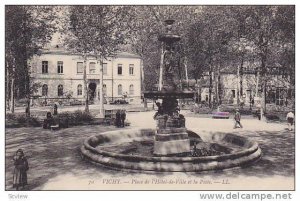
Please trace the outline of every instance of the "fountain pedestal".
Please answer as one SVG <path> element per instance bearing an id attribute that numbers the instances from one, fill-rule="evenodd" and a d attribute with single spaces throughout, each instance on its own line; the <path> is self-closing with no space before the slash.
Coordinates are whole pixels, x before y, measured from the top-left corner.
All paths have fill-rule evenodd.
<path id="1" fill-rule="evenodd" d="M 154 145 L 154 154 L 157 155 L 162 156 L 175 154 L 184 153 L 190 152 L 190 142 L 186 128 L 177 128 L 167 127 L 165 128 L 158 128 L 156 131 Z"/>
<path id="2" fill-rule="evenodd" d="M 160 156 L 173 155 L 185 153 L 190 152 L 190 141 L 188 137 L 187 129 L 185 127 L 185 119 L 183 115 L 179 114 L 178 107 L 178 103 L 175 97 L 170 97 L 168 98 L 164 98 L 162 105 L 158 112 L 159 113 L 155 118 L 157 122 L 157 126 L 156 133 L 154 141 L 154 154 Z"/>

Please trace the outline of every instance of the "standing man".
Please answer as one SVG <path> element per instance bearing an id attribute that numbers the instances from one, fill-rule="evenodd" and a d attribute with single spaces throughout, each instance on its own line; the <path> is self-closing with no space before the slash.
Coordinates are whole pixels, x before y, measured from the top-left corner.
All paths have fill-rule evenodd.
<path id="1" fill-rule="evenodd" d="M 239 109 L 236 109 L 235 115 L 234 118 L 235 122 L 234 129 L 238 127 L 236 126 L 239 125 L 239 128 L 243 128 L 242 124 L 240 123 L 241 117 L 240 112 L 239 114 Z"/>
<path id="2" fill-rule="evenodd" d="M 290 111 L 287 115 L 286 118 L 288 122 L 288 128 L 290 132 L 292 129 L 293 124 L 294 120 L 294 116 L 293 112 Z"/>
<path id="3" fill-rule="evenodd" d="M 115 124 L 116 122 L 116 127 L 120 127 L 121 125 L 121 114 L 120 110 L 117 110 L 116 115 L 116 120 Z"/>
<path id="4" fill-rule="evenodd" d="M 53 111 L 53 115 L 57 115 L 58 113 L 58 107 L 56 103 L 54 105 Z"/>
<path id="5" fill-rule="evenodd" d="M 125 110 L 121 110 L 120 118 L 121 120 L 121 127 L 125 127 L 126 111 Z"/>

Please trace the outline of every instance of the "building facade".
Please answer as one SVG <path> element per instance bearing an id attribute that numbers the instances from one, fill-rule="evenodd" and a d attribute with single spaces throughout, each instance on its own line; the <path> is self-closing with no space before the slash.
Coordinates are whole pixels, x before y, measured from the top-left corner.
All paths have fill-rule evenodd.
<path id="1" fill-rule="evenodd" d="M 34 81 L 39 86 L 35 94 L 35 102 L 46 102 L 46 103 L 59 101 L 64 102 L 80 101 L 84 102 L 85 98 L 84 81 L 84 60 L 81 54 L 73 54 L 57 48 L 53 50 L 45 50 L 39 55 L 34 56 L 30 62 L 31 70 L 32 68 L 31 76 Z M 141 85 L 142 81 L 141 70 L 141 59 L 139 56 L 132 54 L 123 52 L 117 54 L 113 57 L 110 57 L 103 61 L 103 94 L 104 102 L 109 102 L 121 99 L 125 99 L 130 103 L 141 103 Z M 87 95 L 90 103 L 95 103 L 99 102 L 100 98 L 99 94 L 100 90 L 100 82 L 101 76 L 100 72 L 101 66 L 94 55 L 88 55 L 86 62 Z"/>
<path id="2" fill-rule="evenodd" d="M 257 70 L 259 68 L 259 64 L 253 65 L 248 64 L 250 63 L 245 63 L 245 67 L 244 67 L 242 72 L 242 76 L 238 76 L 238 68 L 232 71 L 228 70 L 224 70 L 218 74 L 212 74 L 212 97 L 211 101 L 214 102 L 218 93 L 220 102 L 226 104 L 237 104 L 238 97 L 245 105 L 249 105 L 251 100 L 262 96 L 262 92 L 261 88 L 262 78 Z M 294 88 L 291 84 L 291 75 L 285 71 L 285 69 L 281 67 L 272 67 L 274 68 L 269 68 L 266 77 L 267 80 L 266 85 L 266 103 L 274 104 L 279 105 L 283 105 L 292 100 L 295 96 L 295 92 Z M 202 101 L 208 102 L 209 98 L 209 77 L 208 72 L 202 80 L 202 82 L 198 84 L 198 89 L 199 99 Z"/>

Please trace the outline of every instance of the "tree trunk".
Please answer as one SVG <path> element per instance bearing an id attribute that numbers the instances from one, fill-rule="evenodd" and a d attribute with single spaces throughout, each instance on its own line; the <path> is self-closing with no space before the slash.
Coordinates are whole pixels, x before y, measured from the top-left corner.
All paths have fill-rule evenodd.
<path id="1" fill-rule="evenodd" d="M 266 106 L 266 82 L 264 79 L 263 83 L 262 90 L 261 107 L 260 111 L 261 119 L 261 120 L 265 120 Z"/>
<path id="2" fill-rule="evenodd" d="M 100 78 L 99 87 L 100 91 L 99 89 L 100 103 L 100 112 L 99 114 L 100 118 L 104 118 L 104 109 L 103 94 L 103 61 L 102 57 L 100 63 L 99 61 L 100 65 Z"/>
<path id="3" fill-rule="evenodd" d="M 244 55 L 242 55 L 240 69 L 240 97 L 244 98 L 243 97 L 243 67 L 244 59 Z"/>
<path id="4" fill-rule="evenodd" d="M 145 93 L 146 89 L 144 81 L 144 68 L 143 57 L 141 56 L 140 64 L 141 66 L 141 72 L 140 70 L 141 76 L 141 90 L 143 94 Z M 143 95 L 143 100 L 144 108 L 145 112 L 147 109 L 147 100 Z"/>
<path id="5" fill-rule="evenodd" d="M 15 92 L 14 94 L 15 90 L 15 66 L 16 68 L 15 64 L 16 66 L 15 58 L 13 58 L 12 63 L 12 73 L 11 80 L 10 95 L 10 112 L 13 113 L 14 113 L 15 109 Z"/>
<path id="6" fill-rule="evenodd" d="M 257 74 L 256 85 L 255 96 L 258 97 L 258 91 L 259 85 L 260 73 L 258 69 Z"/>
<path id="7" fill-rule="evenodd" d="M 218 102 L 219 100 L 218 105 L 220 105 L 222 104 L 222 97 L 221 82 L 221 76 L 219 71 L 218 80 L 218 98 L 219 96 Z"/>
<path id="8" fill-rule="evenodd" d="M 9 62 L 7 58 L 6 65 L 6 91 L 5 89 L 6 94 L 4 95 L 6 95 L 5 106 L 5 112 L 10 110 L 10 86 L 11 80 L 9 72 Z"/>
<path id="9" fill-rule="evenodd" d="M 159 76 L 158 91 L 161 91 L 163 84 L 163 73 L 164 57 L 164 49 L 162 44 L 161 53 L 160 67 Z"/>
<path id="10" fill-rule="evenodd" d="M 189 89 L 189 80 L 188 75 L 187 62 L 187 58 L 185 55 L 184 62 L 185 74 L 187 85 L 187 89 Z"/>
<path id="11" fill-rule="evenodd" d="M 237 73 L 237 91 L 236 95 L 237 101 L 237 105 L 239 108 L 240 104 L 240 67 L 238 64 Z"/>
<path id="12" fill-rule="evenodd" d="M 216 98 L 215 102 L 217 105 L 218 107 L 219 103 L 219 94 L 218 96 L 219 92 L 218 86 L 219 82 L 218 84 L 219 79 L 218 81 L 219 70 L 216 75 L 216 72 L 214 75 L 214 80 L 216 80 L 215 83 L 215 100 Z"/>
<path id="13" fill-rule="evenodd" d="M 89 104 L 88 106 L 89 98 L 88 90 L 87 81 L 87 77 L 86 73 L 87 63 L 86 65 L 87 61 L 87 57 L 88 56 L 84 55 L 84 60 L 83 64 L 84 72 L 83 76 L 84 82 L 84 86 L 85 102 L 85 112 L 89 112 Z"/>
<path id="14" fill-rule="evenodd" d="M 209 66 L 209 108 L 212 108 L 212 96 L 211 98 L 212 94 L 212 66 L 211 61 L 210 59 Z"/>
<path id="15" fill-rule="evenodd" d="M 262 87 L 261 104 L 261 120 L 265 120 L 266 106 L 266 81 L 267 83 L 266 76 L 266 57 L 265 55 L 267 54 L 263 54 L 261 57 L 261 69 L 262 83 Z"/>
<path id="16" fill-rule="evenodd" d="M 10 90 L 11 88 L 10 96 L 11 94 L 10 99 L 11 103 L 10 104 L 11 108 L 10 106 L 10 112 L 13 113 L 14 113 L 15 106 L 14 108 L 15 104 L 15 99 L 14 95 L 15 83 L 14 81 L 16 80 L 12 77 L 11 81 L 11 85 Z"/>

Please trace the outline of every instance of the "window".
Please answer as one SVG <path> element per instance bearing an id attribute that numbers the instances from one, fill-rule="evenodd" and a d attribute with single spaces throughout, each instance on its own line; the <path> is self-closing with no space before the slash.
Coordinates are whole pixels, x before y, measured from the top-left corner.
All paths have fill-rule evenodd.
<path id="1" fill-rule="evenodd" d="M 78 74 L 83 73 L 83 62 L 77 62 L 77 72 Z"/>
<path id="2" fill-rule="evenodd" d="M 63 85 L 58 85 L 58 96 L 63 96 Z"/>
<path id="3" fill-rule="evenodd" d="M 129 95 L 134 95 L 134 87 L 132 83 L 129 87 Z"/>
<path id="4" fill-rule="evenodd" d="M 48 94 L 48 87 L 45 83 L 42 87 L 42 96 L 47 96 Z"/>
<path id="5" fill-rule="evenodd" d="M 103 84 L 103 95 L 107 95 L 107 88 L 106 84 Z"/>
<path id="6" fill-rule="evenodd" d="M 96 72 L 96 66 L 95 62 L 90 62 L 89 67 L 89 73 L 91 74 L 95 74 Z"/>
<path id="7" fill-rule="evenodd" d="M 131 64 L 129 66 L 129 75 L 133 75 L 134 73 L 134 66 L 135 65 Z"/>
<path id="8" fill-rule="evenodd" d="M 118 86 L 118 95 L 122 95 L 123 94 L 122 89 L 122 85 L 120 83 Z"/>
<path id="9" fill-rule="evenodd" d="M 103 63 L 103 75 L 107 75 L 107 63 Z"/>
<path id="10" fill-rule="evenodd" d="M 77 88 L 77 94 L 78 96 L 82 95 L 82 85 L 80 83 Z"/>
<path id="11" fill-rule="evenodd" d="M 48 61 L 42 61 L 42 73 L 44 74 L 48 73 Z"/>
<path id="12" fill-rule="evenodd" d="M 57 64 L 57 73 L 59 74 L 63 74 L 63 61 L 58 61 Z"/>
<path id="13" fill-rule="evenodd" d="M 118 64 L 118 75 L 122 75 L 122 64 Z"/>

